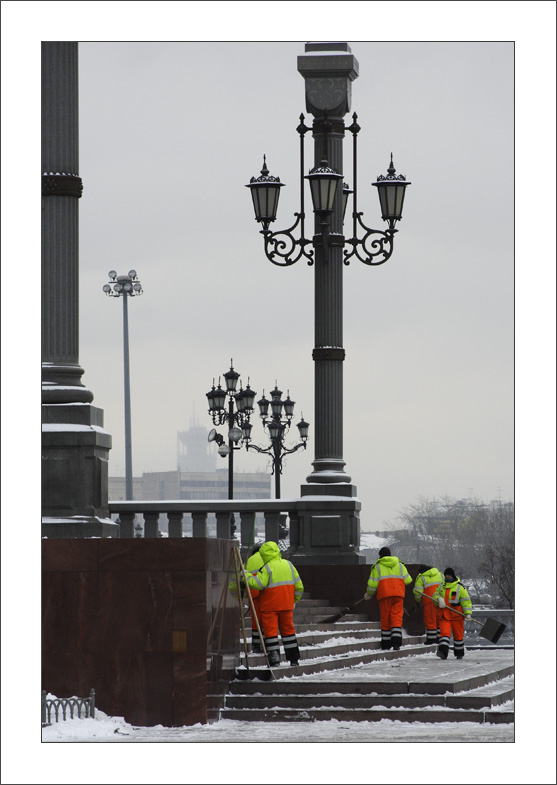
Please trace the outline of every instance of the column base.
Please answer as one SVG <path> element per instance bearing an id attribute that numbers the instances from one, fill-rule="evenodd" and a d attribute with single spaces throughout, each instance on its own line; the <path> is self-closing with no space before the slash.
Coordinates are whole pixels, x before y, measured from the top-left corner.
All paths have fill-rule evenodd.
<path id="1" fill-rule="evenodd" d="M 311 564 L 365 564 L 365 556 L 358 552 L 360 541 L 360 530 L 359 515 L 362 504 L 356 496 L 356 487 L 349 483 L 313 483 L 302 486 L 300 499 L 297 505 L 298 518 L 295 524 L 291 521 L 291 546 L 289 554 L 296 565 Z"/>
<path id="2" fill-rule="evenodd" d="M 86 403 L 42 404 L 42 502 L 43 536 L 71 537 L 104 536 L 118 536 L 119 526 L 111 522 L 108 509 L 108 456 L 111 445 L 111 437 L 103 428 L 103 410 Z M 44 532 L 45 520 L 53 531 L 66 532 L 61 534 L 48 534 Z"/>
<path id="3" fill-rule="evenodd" d="M 344 470 L 345 462 L 342 460 L 318 459 L 312 462 L 314 470 L 311 474 L 307 476 L 306 481 L 310 483 L 326 484 L 347 483 L 351 483 L 351 477 Z"/>

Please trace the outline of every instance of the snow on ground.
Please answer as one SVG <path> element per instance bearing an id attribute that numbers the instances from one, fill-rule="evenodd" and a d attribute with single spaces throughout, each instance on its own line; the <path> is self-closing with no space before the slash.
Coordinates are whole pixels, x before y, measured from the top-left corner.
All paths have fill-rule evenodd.
<path id="1" fill-rule="evenodd" d="M 424 723 L 408 723 L 386 720 L 379 722 L 353 722 L 332 720 L 319 722 L 284 723 L 244 722 L 224 719 L 212 724 L 166 728 L 161 725 L 149 728 L 134 726 L 117 717 L 109 717 L 97 709 L 95 719 L 77 719 L 56 723 L 42 730 L 42 742 L 152 742 L 207 743 L 222 742 L 255 743 L 281 742 L 294 743 L 320 742 L 324 743 L 363 742 L 445 742 L 449 743 L 466 742 L 514 742 L 514 726 L 510 724 L 445 723 L 438 724 Z"/>

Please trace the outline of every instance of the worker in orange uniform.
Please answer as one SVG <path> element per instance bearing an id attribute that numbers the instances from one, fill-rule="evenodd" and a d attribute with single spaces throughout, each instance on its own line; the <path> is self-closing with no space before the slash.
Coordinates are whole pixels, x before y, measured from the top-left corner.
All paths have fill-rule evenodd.
<path id="1" fill-rule="evenodd" d="M 435 567 L 421 564 L 416 578 L 413 592 L 415 600 L 417 604 L 422 604 L 423 610 L 423 616 L 426 633 L 425 645 L 438 643 L 439 639 L 439 623 L 440 611 L 432 599 L 433 595 L 444 580 L 443 574 Z"/>
<path id="2" fill-rule="evenodd" d="M 457 659 L 462 659 L 465 653 L 464 644 L 464 624 L 465 618 L 460 614 L 464 614 L 466 618 L 470 618 L 472 613 L 472 604 L 467 590 L 462 584 L 452 568 L 448 567 L 444 569 L 444 582 L 437 589 L 433 596 L 433 600 L 437 602 L 441 611 L 440 618 L 440 633 L 439 644 L 436 655 L 442 659 L 447 659 L 451 633 L 452 632 L 454 643 L 454 654 Z"/>
<path id="3" fill-rule="evenodd" d="M 381 630 L 381 649 L 388 650 L 392 645 L 393 650 L 398 651 L 402 644 L 402 633 L 403 605 L 406 585 L 412 582 L 405 565 L 396 557 L 392 555 L 389 547 L 382 547 L 379 552 L 379 558 L 372 567 L 368 581 L 365 599 L 369 600 L 377 593 L 380 608 Z"/>
<path id="4" fill-rule="evenodd" d="M 281 557 L 281 552 L 276 542 L 269 541 L 262 544 L 259 553 L 264 564 L 255 575 L 247 575 L 248 587 L 260 591 L 259 604 L 259 614 L 269 661 L 269 665 L 278 665 L 280 661 L 279 631 L 282 639 L 285 655 L 291 665 L 298 665 L 300 654 L 293 621 L 294 604 L 302 597 L 304 588 L 298 572 L 291 562 Z"/>
<path id="5" fill-rule="evenodd" d="M 253 602 L 253 611 L 251 608 L 251 603 L 249 603 L 251 614 L 251 649 L 253 653 L 262 653 L 263 649 L 261 643 L 257 622 L 259 618 L 259 603 L 260 591 L 249 588 Z M 261 547 L 261 543 L 256 543 L 253 548 L 252 553 L 247 560 L 244 566 L 245 572 L 254 576 L 262 565 L 263 567 L 263 561 L 259 553 Z M 234 577 L 229 584 L 229 591 L 236 599 L 238 596 L 236 580 Z"/>

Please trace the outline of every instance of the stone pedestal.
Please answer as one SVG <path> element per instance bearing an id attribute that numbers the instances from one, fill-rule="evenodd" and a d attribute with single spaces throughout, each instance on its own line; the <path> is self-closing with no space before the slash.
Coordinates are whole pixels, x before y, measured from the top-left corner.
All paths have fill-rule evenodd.
<path id="1" fill-rule="evenodd" d="M 289 553 L 298 565 L 310 564 L 314 565 L 341 564 L 348 565 L 365 563 L 365 557 L 356 551 L 360 542 L 360 527 L 359 516 L 361 504 L 356 495 L 356 487 L 349 483 L 344 483 L 316 485 L 312 483 L 301 487 L 301 498 L 297 506 L 298 520 L 291 524 L 291 548 Z"/>
<path id="2" fill-rule="evenodd" d="M 111 437 L 103 428 L 103 410 L 86 403 L 68 404 L 43 404 L 42 409 L 43 422 L 42 427 L 42 537 L 119 537 L 119 525 L 110 520 L 108 509 L 108 454 L 111 447 Z"/>

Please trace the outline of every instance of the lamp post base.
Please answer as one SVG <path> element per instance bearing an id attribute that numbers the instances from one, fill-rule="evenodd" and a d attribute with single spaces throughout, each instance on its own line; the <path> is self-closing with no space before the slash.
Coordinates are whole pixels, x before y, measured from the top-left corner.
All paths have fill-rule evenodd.
<path id="1" fill-rule="evenodd" d="M 296 565 L 311 564 L 365 564 L 365 557 L 358 552 L 360 541 L 360 525 L 359 518 L 361 503 L 356 495 L 357 487 L 347 482 L 315 482 L 302 486 L 300 499 L 297 506 L 298 519 L 291 522 L 291 546 L 289 554 Z"/>

